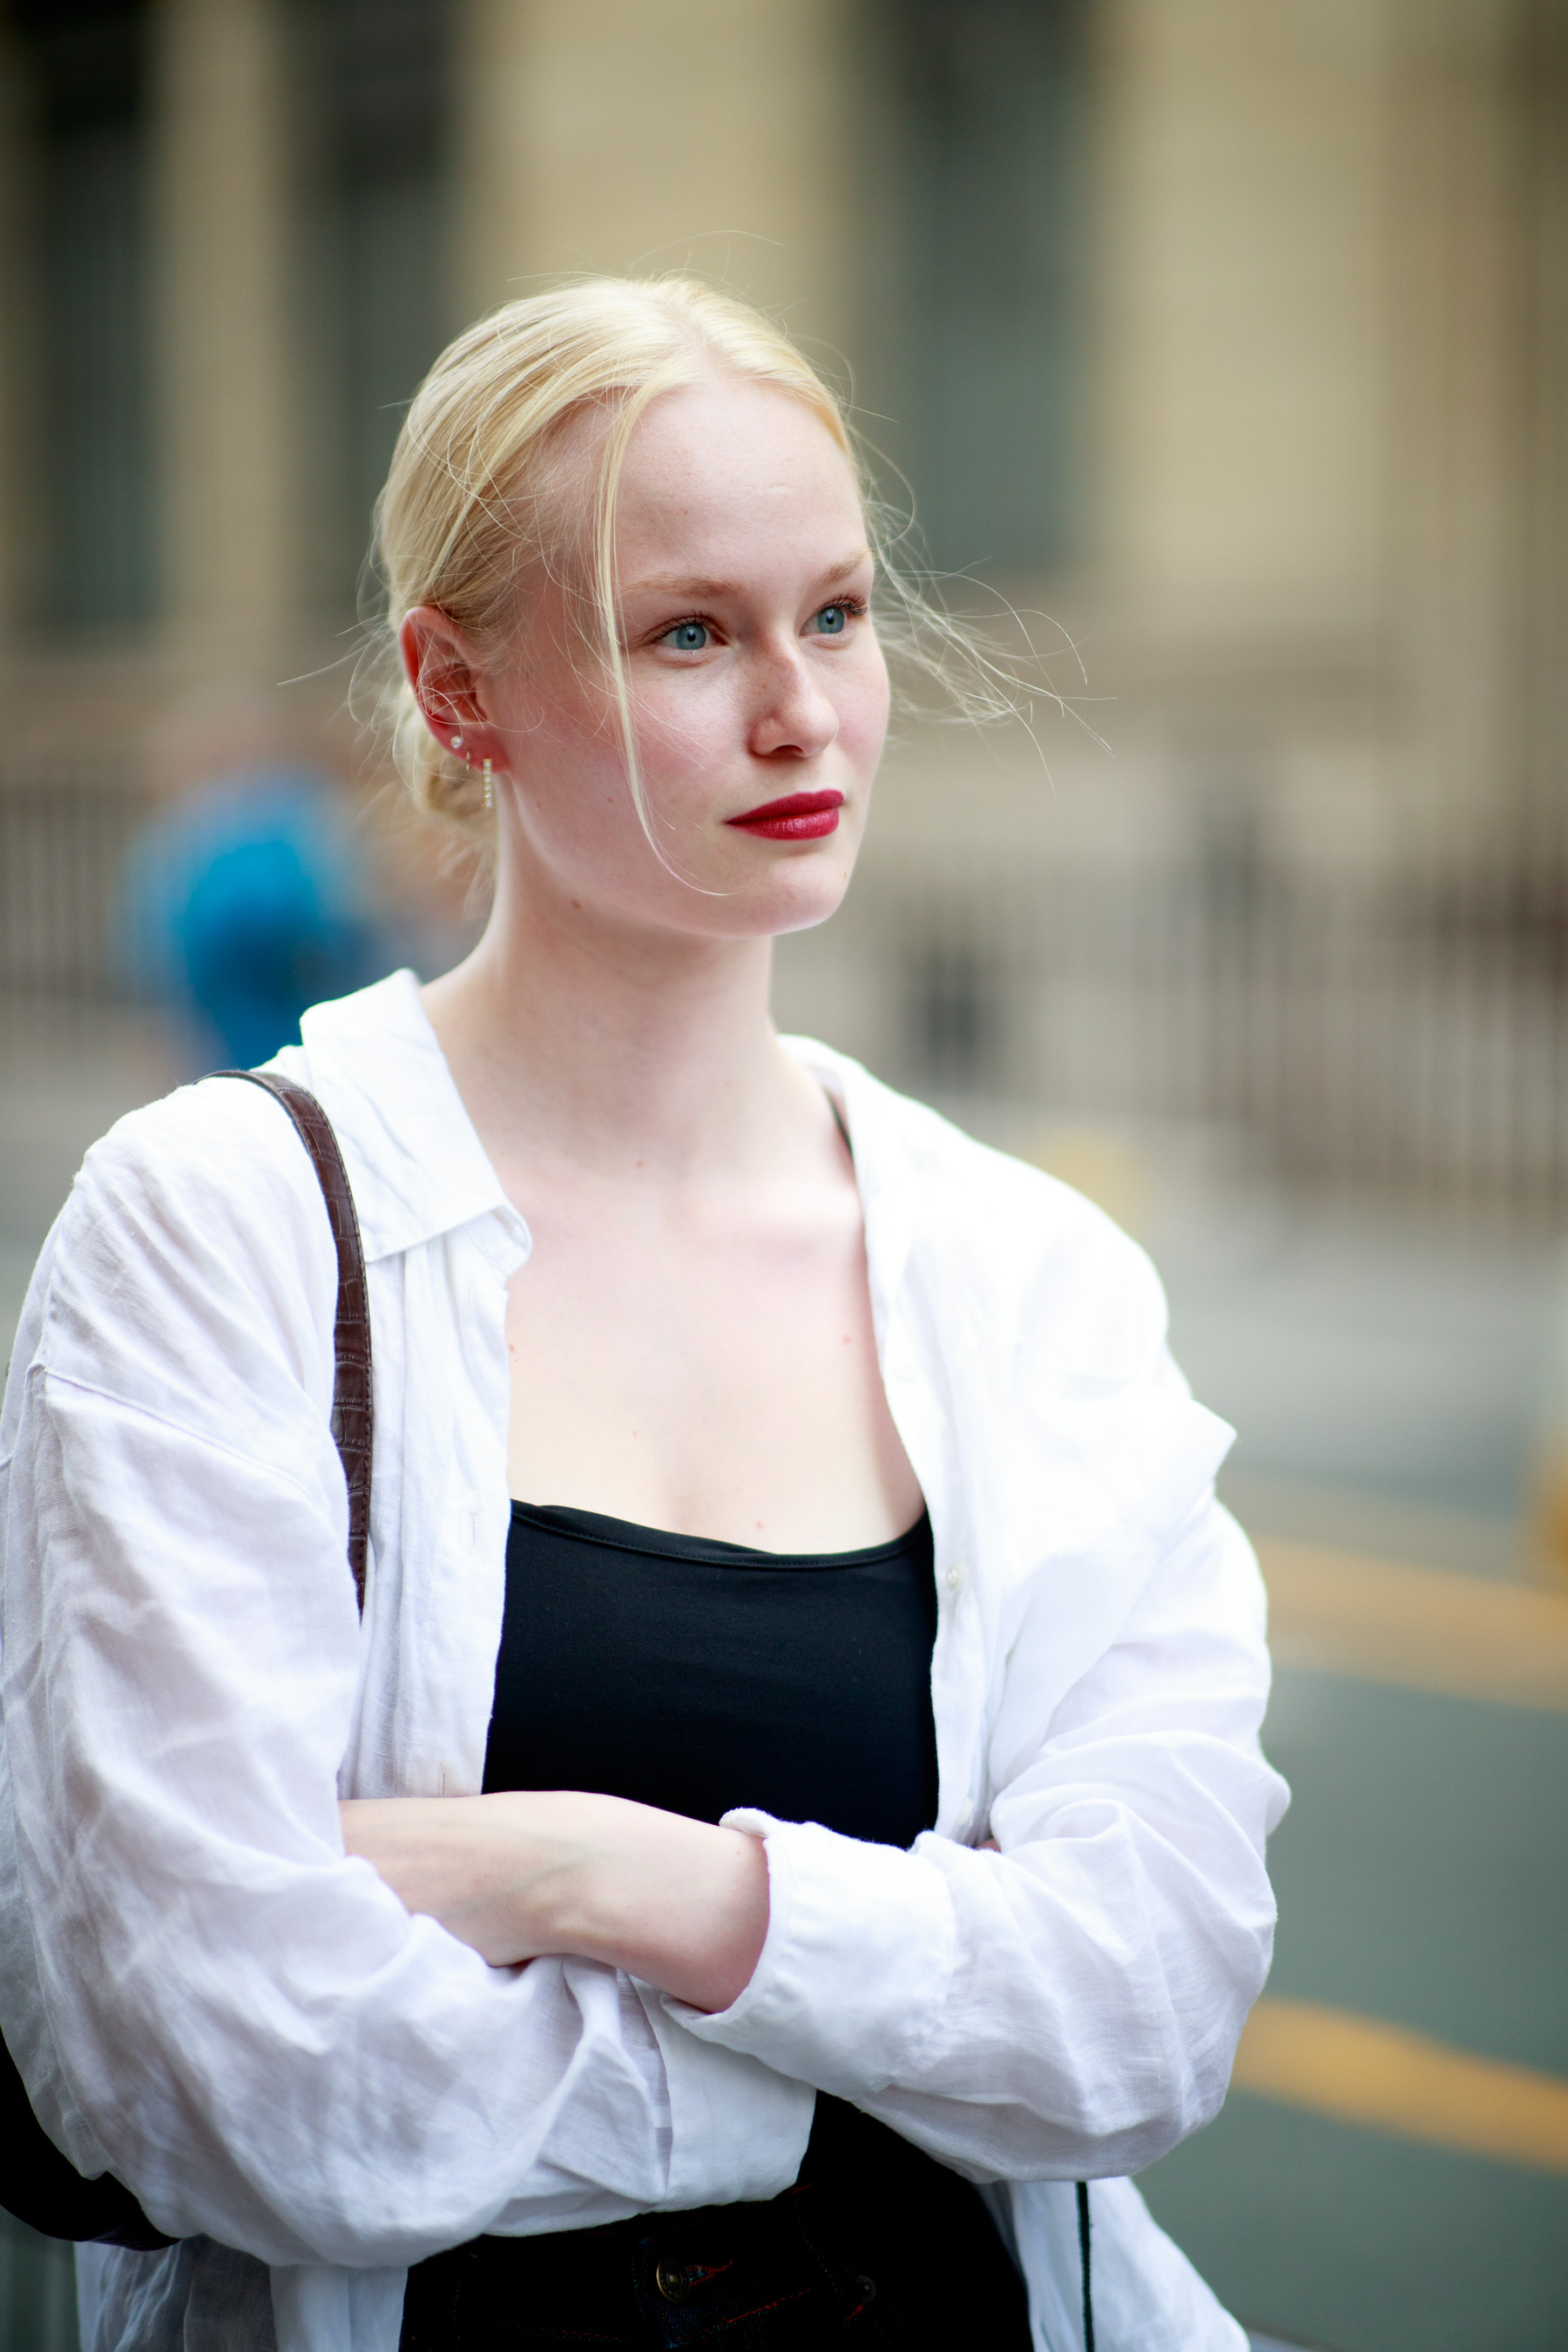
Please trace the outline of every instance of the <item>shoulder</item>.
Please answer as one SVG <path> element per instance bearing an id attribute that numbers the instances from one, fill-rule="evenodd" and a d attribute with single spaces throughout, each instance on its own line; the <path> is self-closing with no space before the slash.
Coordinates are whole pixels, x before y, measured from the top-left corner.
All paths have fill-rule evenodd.
<path id="1" fill-rule="evenodd" d="M 145 1227 L 150 1216 L 175 1231 L 236 1235 L 247 1226 L 289 1227 L 299 1210 L 320 1209 L 320 1194 L 312 1166 L 286 1112 L 263 1087 L 225 1076 L 191 1084 L 124 1117 L 87 1153 L 68 1205 L 60 1238 L 75 1244 L 95 1228 Z"/>
<path id="2" fill-rule="evenodd" d="M 975 1139 L 929 1107 L 896 1092 L 848 1059 L 810 1041 L 791 1040 L 791 1046 L 842 1094 L 849 1113 L 869 1222 L 878 1208 L 907 1223 L 913 1268 L 1018 1327 L 1064 1367 L 1112 1377 L 1147 1377 L 1163 1353 L 1167 1317 L 1163 1286 L 1146 1253 L 1092 1202 L 1046 1171 Z"/>
<path id="3" fill-rule="evenodd" d="M 266 1364 L 311 1384 L 336 1306 L 336 1251 L 313 1168 L 287 1115 L 262 1087 L 237 1080 L 213 1078 L 185 1087 L 122 1118 L 87 1155 L 53 1236 L 39 1344 L 49 1372 L 137 1400 L 174 1418 L 205 1417 L 216 1360 L 261 1375 Z"/>

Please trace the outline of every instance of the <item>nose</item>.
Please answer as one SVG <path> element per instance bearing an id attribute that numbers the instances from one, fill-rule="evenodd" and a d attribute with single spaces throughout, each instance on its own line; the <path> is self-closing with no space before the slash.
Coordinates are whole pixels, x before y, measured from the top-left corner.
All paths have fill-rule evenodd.
<path id="1" fill-rule="evenodd" d="M 799 648 L 793 644 L 781 648 L 767 660 L 749 729 L 748 747 L 754 756 L 792 755 L 809 761 L 821 755 L 836 740 L 839 727 L 838 711 L 814 677 Z"/>

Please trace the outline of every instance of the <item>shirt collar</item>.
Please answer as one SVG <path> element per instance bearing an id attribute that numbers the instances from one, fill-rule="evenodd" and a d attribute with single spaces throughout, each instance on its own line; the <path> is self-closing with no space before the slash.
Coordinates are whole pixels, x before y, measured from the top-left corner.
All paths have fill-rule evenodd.
<path id="1" fill-rule="evenodd" d="M 902 1285 L 916 1232 L 915 1203 L 920 1195 L 918 1179 L 931 1138 L 911 1129 L 911 1114 L 917 1129 L 922 1119 L 939 1128 L 935 1116 L 893 1094 L 855 1060 L 808 1036 L 784 1035 L 780 1042 L 811 1072 L 838 1107 L 847 1131 L 861 1202 L 874 1322 L 879 1349 L 884 1348 L 892 1304 Z"/>
<path id="2" fill-rule="evenodd" d="M 532 1246 L 526 1222 L 507 1198 L 465 1108 L 420 1000 L 416 974 L 405 969 L 356 993 L 317 1005 L 302 1015 L 301 1034 L 310 1085 L 331 1118 L 349 1164 L 367 1261 L 394 1255 L 477 1221 L 480 1239 L 507 1271 L 525 1259 Z M 908 1141 L 888 1114 L 894 1098 L 854 1060 L 813 1039 L 791 1035 L 782 1041 L 839 1104 L 849 1137 L 865 1216 L 874 1301 L 879 1328 L 901 1276 L 912 1236 L 910 1187 L 899 1178 Z"/>
<path id="3" fill-rule="evenodd" d="M 421 1003 L 416 975 L 405 969 L 361 992 L 310 1009 L 301 1019 L 301 1035 L 310 1084 L 333 1123 L 349 1166 L 367 1261 L 397 1255 L 480 1219 L 479 1234 L 500 1264 L 520 1265 L 531 1247 L 526 1223 L 508 1200 L 467 1112 Z"/>

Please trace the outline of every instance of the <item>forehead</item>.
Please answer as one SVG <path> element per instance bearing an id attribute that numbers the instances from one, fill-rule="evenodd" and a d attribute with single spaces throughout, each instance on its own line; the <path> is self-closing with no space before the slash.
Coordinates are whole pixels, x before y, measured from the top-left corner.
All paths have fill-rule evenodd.
<path id="1" fill-rule="evenodd" d="M 637 551 L 753 538 L 758 531 L 789 541 L 825 534 L 839 544 L 860 526 L 860 496 L 850 462 L 823 421 L 805 403 L 774 385 L 720 377 L 676 388 L 656 400 L 639 420 L 627 446 L 617 498 L 617 531 L 623 563 Z"/>

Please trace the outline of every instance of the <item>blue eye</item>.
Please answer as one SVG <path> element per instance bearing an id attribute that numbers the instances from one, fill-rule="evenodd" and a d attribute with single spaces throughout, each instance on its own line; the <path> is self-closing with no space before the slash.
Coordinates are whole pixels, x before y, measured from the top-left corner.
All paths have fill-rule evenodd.
<path id="1" fill-rule="evenodd" d="M 846 605 L 834 604 L 822 608 L 815 617 L 819 633 L 826 635 L 842 634 L 847 627 L 848 614 Z"/>
<path id="2" fill-rule="evenodd" d="M 665 634 L 664 642 L 683 652 L 694 652 L 705 649 L 710 635 L 707 625 L 696 620 L 688 620 L 677 625 Z"/>

